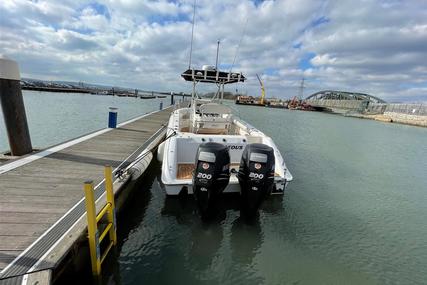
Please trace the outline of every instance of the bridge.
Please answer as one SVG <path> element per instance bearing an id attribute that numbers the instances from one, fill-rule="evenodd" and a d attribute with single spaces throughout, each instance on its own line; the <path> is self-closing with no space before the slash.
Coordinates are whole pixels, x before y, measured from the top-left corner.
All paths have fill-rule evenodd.
<path id="1" fill-rule="evenodd" d="M 304 101 L 314 107 L 325 108 L 331 110 L 342 110 L 363 112 L 367 109 L 369 105 L 381 104 L 385 104 L 386 101 L 374 96 L 368 94 L 352 92 L 341 91 L 327 90 L 323 90 L 315 93 L 307 97 Z"/>

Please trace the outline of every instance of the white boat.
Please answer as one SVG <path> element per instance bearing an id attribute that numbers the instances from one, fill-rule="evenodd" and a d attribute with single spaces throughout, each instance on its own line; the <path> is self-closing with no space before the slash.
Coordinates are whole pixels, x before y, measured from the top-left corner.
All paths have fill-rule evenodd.
<path id="1" fill-rule="evenodd" d="M 193 82 L 193 89 L 191 101 L 189 107 L 180 107 L 172 112 L 168 124 L 167 138 L 158 148 L 158 158 L 162 165 L 161 180 L 167 195 L 178 195 L 183 191 L 194 195 L 202 212 L 207 211 L 222 193 L 240 192 L 248 208 L 257 209 L 266 195 L 275 194 L 282 194 L 289 182 L 293 179 L 290 172 L 287 168 L 283 157 L 271 138 L 233 114 L 231 108 L 222 102 L 225 84 L 242 82 L 246 79 L 241 73 L 231 72 L 225 72 L 204 68 L 200 70 L 189 69 L 181 75 L 185 80 Z M 218 91 L 210 100 L 198 98 L 195 91 L 196 83 L 217 83 Z"/>

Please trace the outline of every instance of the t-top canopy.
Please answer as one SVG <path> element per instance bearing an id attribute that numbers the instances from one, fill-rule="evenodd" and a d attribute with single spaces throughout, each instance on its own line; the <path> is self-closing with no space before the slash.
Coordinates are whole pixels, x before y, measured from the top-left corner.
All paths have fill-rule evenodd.
<path id="1" fill-rule="evenodd" d="M 217 70 L 209 70 L 193 69 L 189 69 L 180 75 L 187 81 L 194 81 L 208 83 L 218 83 L 227 84 L 240 82 L 244 82 L 245 78 L 241 73 L 233 72 L 225 72 Z"/>

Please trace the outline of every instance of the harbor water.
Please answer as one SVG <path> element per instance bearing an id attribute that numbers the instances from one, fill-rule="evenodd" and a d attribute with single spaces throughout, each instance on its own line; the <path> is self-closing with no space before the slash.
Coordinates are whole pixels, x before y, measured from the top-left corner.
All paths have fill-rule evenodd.
<path id="1" fill-rule="evenodd" d="M 236 196 L 224 196 L 222 210 L 216 219 L 208 223 L 201 222 L 191 197 L 167 198 L 160 184 L 160 165 L 155 160 L 142 180 L 138 181 L 126 210 L 120 214 L 118 224 L 119 244 L 116 257 L 103 268 L 104 284 L 427 284 L 427 128 L 384 123 L 320 113 L 232 105 L 238 115 L 271 137 L 279 147 L 294 178 L 284 196 L 272 196 L 263 205 L 257 218 L 251 222 L 240 219 L 239 206 Z M 45 146 L 106 126 L 108 106 L 119 107 L 119 122 L 144 112 L 158 108 L 160 101 L 71 94 L 24 94 L 34 146 Z M 75 274 L 70 284 L 89 281 Z M 34 96 L 46 96 L 46 101 L 38 102 Z M 1 143 L 4 150 L 6 142 Z"/>
<path id="2" fill-rule="evenodd" d="M 26 109 L 26 113 L 33 147 L 40 149 L 72 139 L 82 135 L 108 126 L 108 119 L 109 107 L 114 107 L 118 108 L 118 123 L 122 122 L 145 113 L 159 109 L 160 102 L 169 103 L 169 98 L 149 100 L 142 100 L 138 98 L 128 97 L 107 96 L 93 95 L 77 93 L 54 93 L 22 90 Z M 0 153 L 8 151 L 9 147 L 1 107 L 0 110 Z"/>
<path id="3" fill-rule="evenodd" d="M 249 223 L 240 219 L 239 206 L 236 197 L 224 197 L 223 211 L 215 222 L 201 223 L 191 197 L 180 199 L 166 197 L 160 185 L 160 166 L 156 162 L 136 190 L 136 195 L 120 224 L 121 244 L 117 261 L 110 269 L 109 284 L 405 284 L 425 284 L 427 277 L 427 206 L 427 130 L 423 128 L 389 124 L 325 114 L 243 106 L 236 106 L 241 117 L 271 136 L 285 155 L 288 166 L 295 178 L 284 197 L 276 196 L 270 198 L 263 206 L 258 219 Z"/>

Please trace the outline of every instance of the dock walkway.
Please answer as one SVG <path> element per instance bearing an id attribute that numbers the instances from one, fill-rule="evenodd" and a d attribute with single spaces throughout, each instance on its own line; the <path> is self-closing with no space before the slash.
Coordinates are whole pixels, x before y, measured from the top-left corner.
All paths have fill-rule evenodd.
<path id="1" fill-rule="evenodd" d="M 115 168 L 127 160 L 139 154 L 142 145 L 152 138 L 167 122 L 172 109 L 168 108 L 161 111 L 151 113 L 121 124 L 115 129 L 104 129 L 37 153 L 5 164 L 0 165 L 0 284 L 21 284 L 22 276 L 31 271 L 42 257 L 73 224 L 81 215 L 84 211 L 83 182 L 88 179 L 93 180 L 95 185 L 99 184 L 103 179 L 103 166 L 108 164 Z"/>

